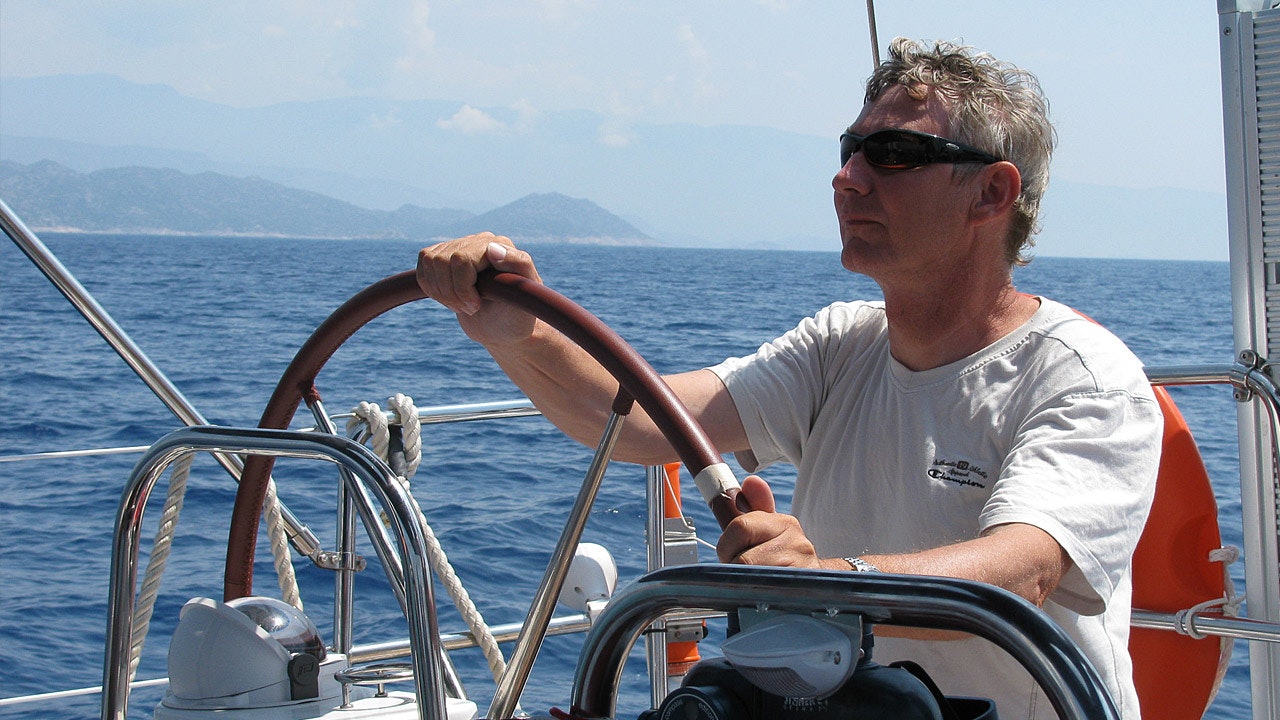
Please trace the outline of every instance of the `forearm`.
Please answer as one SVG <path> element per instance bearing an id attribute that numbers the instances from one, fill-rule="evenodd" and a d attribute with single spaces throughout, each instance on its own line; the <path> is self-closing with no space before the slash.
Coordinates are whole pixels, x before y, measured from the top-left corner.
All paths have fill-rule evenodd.
<path id="1" fill-rule="evenodd" d="M 466 335 L 485 346 L 497 363 L 552 423 L 576 440 L 591 447 L 597 443 L 617 394 L 618 384 L 585 350 L 520 308 L 480 297 L 476 284 L 479 273 L 489 268 L 540 281 L 529 254 L 515 248 L 508 238 L 482 233 L 423 248 L 418 255 L 417 282 L 424 293 L 455 312 Z M 715 374 L 703 370 L 664 378 L 722 453 L 747 448 L 745 433 L 727 390 Z M 614 455 L 615 459 L 645 464 L 660 464 L 677 459 L 669 444 L 642 408 L 632 407 Z"/>
<path id="2" fill-rule="evenodd" d="M 1043 604 L 1070 566 L 1069 557 L 1047 533 L 1029 525 L 1006 525 L 997 527 L 977 539 L 914 553 L 900 554 L 863 554 L 858 557 L 883 572 L 963 578 L 982 582 L 1004 588 L 1039 606 Z M 892 626 L 879 626 L 876 631 L 879 635 L 923 640 L 946 641 L 962 639 L 969 636 L 961 632 Z M 844 558 L 821 558 L 819 562 L 820 567 L 833 570 L 854 571 Z"/>
<path id="3" fill-rule="evenodd" d="M 953 577 L 974 580 L 1004 588 L 1040 606 L 1057 586 L 1071 564 L 1069 557 L 1053 538 L 1039 528 L 1021 523 L 994 527 L 976 539 L 931 549 L 907 554 L 864 554 L 859 557 L 885 572 Z M 851 569 L 848 563 L 839 558 L 823 558 L 819 563 L 829 569 Z"/>
<path id="4" fill-rule="evenodd" d="M 539 322 L 530 336 L 514 344 L 487 343 L 486 348 L 501 368 L 552 423 L 572 438 L 590 447 L 598 443 L 618 390 L 618 382 L 584 350 L 544 323 Z M 674 452 L 643 409 L 636 405 L 626 419 L 614 455 L 617 460 L 647 464 L 660 464 L 676 459 Z"/>

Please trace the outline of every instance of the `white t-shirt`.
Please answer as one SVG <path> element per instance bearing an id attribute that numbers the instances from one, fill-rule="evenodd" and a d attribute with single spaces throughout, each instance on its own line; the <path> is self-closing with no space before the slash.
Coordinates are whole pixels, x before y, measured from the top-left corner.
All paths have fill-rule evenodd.
<path id="1" fill-rule="evenodd" d="M 737 456 L 748 472 L 781 461 L 796 465 L 798 472 L 792 510 L 822 557 L 914 552 L 976 538 L 985 528 L 1013 522 L 1031 524 L 1049 533 L 1069 553 L 1074 565 L 1043 607 L 1092 660 L 1127 719 L 1140 716 L 1127 649 L 1131 598 L 1131 559 L 1152 501 L 1164 420 L 1138 360 L 1115 336 L 1060 304 L 1041 298 L 1041 307 L 1023 326 L 975 355 L 939 368 L 915 373 L 891 358 L 883 303 L 835 303 L 747 358 L 731 359 L 711 368 L 725 383 L 744 424 L 752 451 Z M 979 637 L 943 643 L 877 637 L 876 661 L 911 659 L 923 665 L 946 694 L 994 698 L 1002 720 L 1056 717 L 1046 697 L 1024 670 L 1004 652 Z"/>

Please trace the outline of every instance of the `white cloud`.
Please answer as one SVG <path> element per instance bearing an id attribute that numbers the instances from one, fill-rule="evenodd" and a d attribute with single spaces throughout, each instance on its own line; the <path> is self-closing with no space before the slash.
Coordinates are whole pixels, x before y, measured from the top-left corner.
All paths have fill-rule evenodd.
<path id="1" fill-rule="evenodd" d="M 554 20 L 576 19 L 594 8 L 597 3 L 593 0 L 537 0 L 536 5 L 540 7 L 544 18 Z"/>
<path id="2" fill-rule="evenodd" d="M 451 118 L 437 121 L 436 125 L 442 129 L 454 131 L 469 135 L 500 134 L 507 129 L 506 124 L 482 111 L 469 105 L 464 105 Z"/>
<path id="3" fill-rule="evenodd" d="M 693 30 L 692 26 L 686 23 L 676 27 L 676 36 L 684 47 L 690 58 L 696 65 L 705 68 L 709 55 L 705 47 L 698 39 Z"/>
<path id="4" fill-rule="evenodd" d="M 361 23 L 358 18 L 349 16 L 339 16 L 332 21 L 332 27 L 337 30 L 346 30 L 360 27 Z"/>
<path id="5" fill-rule="evenodd" d="M 629 146 L 635 138 L 633 134 L 627 129 L 614 129 L 607 126 L 601 126 L 598 138 L 599 143 L 605 146 L 610 147 L 620 148 Z"/>
<path id="6" fill-rule="evenodd" d="M 684 48 L 690 62 L 690 78 L 693 85 L 693 98 L 699 101 L 713 98 L 719 94 L 714 84 L 710 81 L 711 69 L 711 56 L 704 44 L 697 37 L 691 25 L 687 24 L 682 24 L 676 27 L 676 37 Z"/>
<path id="7" fill-rule="evenodd" d="M 368 119 L 370 126 L 376 130 L 383 130 L 393 126 L 401 124 L 401 120 L 398 116 L 398 108 L 391 108 L 387 113 L 381 116 L 375 115 L 370 115 Z"/>
<path id="8" fill-rule="evenodd" d="M 622 101 L 618 94 L 614 93 L 610 100 L 609 110 L 605 120 L 598 129 L 597 140 L 602 144 L 609 147 L 625 147 L 629 145 L 635 140 L 636 136 L 631 127 L 631 123 L 636 111 Z"/>
<path id="9" fill-rule="evenodd" d="M 513 103 L 512 108 L 518 113 L 518 119 L 515 125 L 515 130 L 522 132 L 527 132 L 532 130 L 540 113 L 540 111 L 527 100 L 522 98 Z"/>
<path id="10" fill-rule="evenodd" d="M 402 72 L 411 72 L 421 67 L 424 60 L 434 52 L 436 43 L 436 34 L 430 25 L 430 4 L 422 0 L 413 3 L 409 11 L 407 24 L 403 32 L 406 39 L 406 50 L 396 59 L 395 67 Z"/>

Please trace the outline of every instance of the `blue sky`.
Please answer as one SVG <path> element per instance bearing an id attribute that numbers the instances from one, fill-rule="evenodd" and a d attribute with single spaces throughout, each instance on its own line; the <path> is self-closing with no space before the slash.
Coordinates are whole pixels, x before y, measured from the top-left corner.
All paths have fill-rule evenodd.
<path id="1" fill-rule="evenodd" d="M 628 121 L 673 121 L 700 124 L 754 124 L 829 136 L 856 115 L 859 85 L 869 72 L 871 55 L 864 2 L 541 1 L 343 2 L 312 0 L 289 2 L 113 2 L 6 0 L 0 6 L 0 74 L 23 76 L 106 71 L 139 82 L 165 83 L 190 96 L 240 106 L 359 95 L 458 99 L 474 106 L 513 106 L 534 114 L 542 109 L 587 108 L 614 116 L 621 142 Z M 1140 187 L 1160 185 L 1221 191 L 1222 140 L 1215 2 L 1033 3 L 1029 2 L 881 0 L 876 9 L 882 47 L 893 35 L 964 40 L 1033 70 L 1047 89 L 1062 143 L 1055 170 L 1068 179 Z M 458 123 L 484 123 L 484 117 L 463 117 Z"/>
<path id="2" fill-rule="evenodd" d="M 871 62 L 865 3 L 774 0 L 613 2 L 602 0 L 364 2 L 325 0 L 278 2 L 133 2 L 6 0 L 0 6 L 0 76 L 17 77 L 104 71 L 137 82 L 168 84 L 187 96 L 238 106 L 356 96 L 452 99 L 461 104 L 446 126 L 462 134 L 492 131 L 500 121 L 478 108 L 508 107 L 530 119 L 545 111 L 580 108 L 605 114 L 597 142 L 626 144 L 630 125 L 640 122 L 758 125 L 832 138 L 856 115 Z M 1045 85 L 1061 140 L 1053 177 L 1065 181 L 1132 188 L 1166 187 L 1223 194 L 1223 153 L 1216 4 L 1211 0 L 1043 3 L 985 0 L 881 0 L 876 7 L 881 48 L 895 35 L 963 40 L 1034 71 Z"/>

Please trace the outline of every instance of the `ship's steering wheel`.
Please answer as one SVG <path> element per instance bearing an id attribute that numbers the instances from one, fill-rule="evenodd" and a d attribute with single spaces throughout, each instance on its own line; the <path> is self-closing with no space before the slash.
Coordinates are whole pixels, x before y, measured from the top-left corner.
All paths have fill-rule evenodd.
<path id="1" fill-rule="evenodd" d="M 722 527 L 740 513 L 735 503 L 738 481 L 690 413 L 655 371 L 633 348 L 595 316 L 543 284 L 518 275 L 485 271 L 476 283 L 482 298 L 513 304 L 547 322 L 591 354 L 620 384 L 619 400 L 633 399 L 647 412 L 691 473 Z M 320 399 L 314 381 L 327 361 L 345 340 L 370 321 L 395 307 L 426 297 L 411 270 L 381 280 L 350 298 L 321 324 L 299 350 L 281 378 L 262 415 L 259 427 L 286 430 L 302 399 Z M 258 527 L 274 457 L 256 454 L 246 460 L 233 510 L 224 575 L 224 600 L 250 595 Z M 629 402 L 615 402 L 615 410 L 629 406 Z"/>

